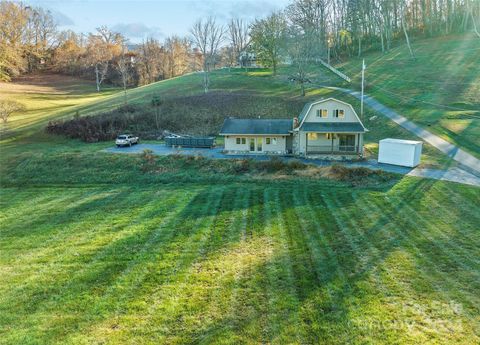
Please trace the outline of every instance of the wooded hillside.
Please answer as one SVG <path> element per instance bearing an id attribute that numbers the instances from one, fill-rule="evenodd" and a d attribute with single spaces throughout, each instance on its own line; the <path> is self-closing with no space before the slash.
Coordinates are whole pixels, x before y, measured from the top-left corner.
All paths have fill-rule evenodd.
<path id="1" fill-rule="evenodd" d="M 213 18 L 203 18 L 192 24 L 191 34 L 185 37 L 172 36 L 161 42 L 151 37 L 140 44 L 130 45 L 126 38 L 104 26 L 100 26 L 92 33 L 77 33 L 70 31 L 60 31 L 51 13 L 41 8 L 10 1 L 0 1 L 0 80 L 8 80 L 19 75 L 43 69 L 48 69 L 61 73 L 89 78 L 97 81 L 97 90 L 105 83 L 119 84 L 125 87 L 145 84 L 199 70 L 205 71 L 204 86 L 208 90 L 208 70 L 223 66 L 248 65 L 251 56 L 256 57 L 257 62 L 266 67 L 275 67 L 285 61 L 297 64 L 319 59 L 343 61 L 352 56 L 361 56 L 365 51 L 374 50 L 389 51 L 392 47 L 406 42 L 410 46 L 411 38 L 440 36 L 468 32 L 473 32 L 480 40 L 480 2 L 475 0 L 293 0 L 284 10 L 250 22 L 240 18 L 233 18 L 223 24 Z M 301 67 L 298 75 L 294 79 L 302 83 L 304 78 Z M 415 51 L 410 49 L 411 57 L 415 59 Z"/>

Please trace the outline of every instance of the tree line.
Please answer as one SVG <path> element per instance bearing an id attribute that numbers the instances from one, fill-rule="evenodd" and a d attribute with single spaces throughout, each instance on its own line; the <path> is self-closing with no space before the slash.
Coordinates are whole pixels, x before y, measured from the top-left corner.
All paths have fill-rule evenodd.
<path id="1" fill-rule="evenodd" d="M 318 58 L 340 60 L 353 56 L 361 56 L 365 51 L 375 49 L 386 53 L 395 44 L 406 42 L 409 46 L 412 38 L 446 35 L 471 31 L 479 37 L 480 0 L 293 0 L 286 8 L 250 22 L 239 18 L 232 18 L 226 25 L 219 24 L 213 17 L 200 19 L 191 26 L 189 36 L 183 37 L 175 35 L 160 41 L 151 37 L 139 44 L 132 45 L 121 35 L 101 25 L 95 32 L 84 34 L 71 31 L 60 31 L 51 13 L 41 8 L 10 1 L 0 1 L 0 80 L 7 81 L 19 75 L 45 69 L 60 73 L 94 79 L 98 91 L 104 83 L 122 85 L 126 91 L 127 86 L 143 85 L 200 70 L 204 72 L 203 83 L 205 92 L 209 90 L 210 80 L 209 71 L 218 67 L 248 66 L 253 60 L 260 65 L 272 68 L 275 73 L 279 64 L 290 63 L 297 66 L 297 73 L 290 79 L 300 84 L 308 81 L 303 66 Z M 410 49 L 413 59 L 414 50 Z"/>
<path id="2" fill-rule="evenodd" d="M 303 60 L 322 58 L 326 60 L 335 59 L 343 59 L 354 56 L 361 56 L 367 50 L 375 49 L 386 53 L 395 42 L 407 43 L 414 58 L 414 53 L 410 46 L 410 37 L 431 37 L 463 33 L 471 31 L 480 38 L 478 29 L 480 22 L 480 1 L 476 0 L 293 0 L 284 10 L 270 14 L 267 18 L 259 19 L 252 23 L 250 32 L 255 52 L 263 65 L 272 66 L 275 73 L 277 64 L 287 57 L 292 62 Z"/>

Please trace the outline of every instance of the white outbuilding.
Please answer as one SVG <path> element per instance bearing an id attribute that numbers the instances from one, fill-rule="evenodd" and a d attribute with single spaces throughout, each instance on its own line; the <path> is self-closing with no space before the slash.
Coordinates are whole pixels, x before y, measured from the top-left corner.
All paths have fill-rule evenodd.
<path id="1" fill-rule="evenodd" d="M 378 162 L 381 163 L 410 167 L 414 167 L 420 164 L 422 148 L 422 142 L 420 141 L 404 140 L 400 139 L 386 138 L 379 141 L 379 149 Z"/>

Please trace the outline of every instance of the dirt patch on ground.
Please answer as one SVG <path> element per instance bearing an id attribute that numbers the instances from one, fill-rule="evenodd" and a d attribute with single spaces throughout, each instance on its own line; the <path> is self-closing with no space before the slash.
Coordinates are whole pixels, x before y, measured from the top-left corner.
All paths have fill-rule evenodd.
<path id="1" fill-rule="evenodd" d="M 165 112 L 176 111 L 181 108 L 187 108 L 191 111 L 203 111 L 209 113 L 222 115 L 222 119 L 226 116 L 231 116 L 239 118 L 292 118 L 300 112 L 305 102 L 305 99 L 292 99 L 289 97 L 282 97 L 266 96 L 252 92 L 211 91 L 207 94 L 202 94 L 170 98 L 165 100 Z"/>
<path id="2" fill-rule="evenodd" d="M 218 133 L 225 118 L 229 117 L 244 118 L 282 118 L 291 119 L 299 114 L 305 101 L 283 97 L 270 97 L 254 93 L 213 91 L 206 94 L 193 95 L 171 98 L 166 98 L 161 106 L 157 117 L 155 109 L 150 106 L 148 97 L 143 104 L 133 104 L 126 107 L 122 107 L 92 116 L 78 117 L 70 120 L 51 123 L 47 126 L 47 131 L 54 134 L 65 135 L 71 138 L 77 138 L 89 142 L 111 140 L 121 132 L 130 132 L 140 136 L 144 139 L 156 139 L 166 130 L 176 133 L 203 136 L 213 136 Z"/>

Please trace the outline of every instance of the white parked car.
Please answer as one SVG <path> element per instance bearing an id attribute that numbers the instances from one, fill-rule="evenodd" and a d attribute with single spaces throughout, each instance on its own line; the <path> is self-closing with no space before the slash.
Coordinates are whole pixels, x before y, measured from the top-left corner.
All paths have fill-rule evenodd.
<path id="1" fill-rule="evenodd" d="M 139 142 L 139 138 L 129 134 L 123 134 L 116 137 L 115 143 L 117 147 L 124 146 L 131 146 L 134 144 L 138 144 Z"/>

